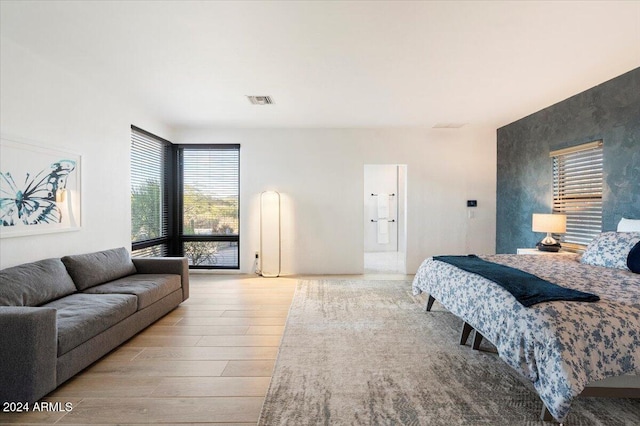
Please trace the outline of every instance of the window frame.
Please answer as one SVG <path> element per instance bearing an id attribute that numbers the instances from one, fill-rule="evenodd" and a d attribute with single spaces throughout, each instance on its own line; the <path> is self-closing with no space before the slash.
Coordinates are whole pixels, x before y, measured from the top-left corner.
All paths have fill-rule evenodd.
<path id="1" fill-rule="evenodd" d="M 562 243 L 563 247 L 573 250 L 583 250 L 590 240 L 602 232 L 603 203 L 604 171 L 603 167 L 604 161 L 603 140 L 597 140 L 592 142 L 586 143 L 563 149 L 551 151 L 549 155 L 552 160 L 552 171 L 553 175 L 552 190 L 552 213 L 557 214 L 565 214 L 567 218 L 567 232 L 553 236 Z M 586 210 L 592 210 L 599 207 L 599 213 L 585 213 Z M 599 226 L 596 227 L 594 219 L 599 218 Z M 567 179 L 567 171 L 570 175 L 570 179 Z M 595 188 L 599 180 L 599 188 Z M 585 165 L 575 164 L 581 162 Z"/>
<path id="2" fill-rule="evenodd" d="M 183 246 L 185 242 L 234 242 L 237 246 L 237 261 L 235 265 L 216 266 L 212 265 L 189 265 L 189 269 L 240 269 L 240 193 L 240 144 L 176 144 L 131 124 L 130 155 L 130 171 L 133 170 L 133 143 L 135 134 L 147 140 L 156 143 L 164 149 L 164 161 L 161 168 L 162 175 L 160 179 L 163 184 L 162 197 L 161 220 L 164 221 L 167 234 L 162 236 L 139 241 L 131 242 L 132 257 L 136 257 L 136 250 L 142 257 L 150 256 L 139 251 L 159 246 L 164 246 L 160 256 L 185 256 Z M 195 235 L 183 235 L 183 177 L 184 167 L 182 154 L 184 149 L 201 150 L 237 150 L 237 172 L 238 176 L 237 187 L 237 234 Z"/>
<path id="3" fill-rule="evenodd" d="M 238 252 L 236 265 L 224 265 L 220 266 L 210 265 L 189 265 L 189 269 L 215 269 L 236 270 L 240 270 L 240 235 L 241 207 L 240 196 L 241 192 L 240 171 L 240 144 L 176 144 L 174 146 L 177 168 L 176 179 L 174 180 L 176 185 L 175 192 L 177 198 L 175 203 L 176 213 L 175 217 L 176 225 L 175 227 L 176 247 L 181 256 L 184 256 L 183 244 L 187 242 L 236 242 Z M 185 149 L 206 151 L 211 150 L 235 150 L 238 154 L 238 195 L 238 218 L 237 235 L 220 234 L 208 235 L 184 235 L 184 226 L 184 158 L 183 154 Z"/>
<path id="4" fill-rule="evenodd" d="M 160 219 L 165 222 L 166 234 L 159 237 L 138 241 L 132 241 L 131 246 L 132 256 L 135 256 L 135 252 L 153 247 L 164 245 L 163 256 L 171 256 L 175 251 L 175 245 L 172 237 L 173 219 L 174 208 L 173 203 L 174 198 L 171 183 L 173 180 L 175 168 L 171 166 L 173 156 L 172 151 L 173 144 L 169 141 L 143 129 L 133 125 L 131 125 L 130 161 L 133 161 L 131 157 L 133 153 L 133 138 L 136 133 L 141 137 L 158 144 L 159 147 L 164 150 L 164 155 L 160 179 L 162 183 L 162 203 L 163 207 L 160 212 Z M 130 170 L 134 167 L 130 162 Z"/>

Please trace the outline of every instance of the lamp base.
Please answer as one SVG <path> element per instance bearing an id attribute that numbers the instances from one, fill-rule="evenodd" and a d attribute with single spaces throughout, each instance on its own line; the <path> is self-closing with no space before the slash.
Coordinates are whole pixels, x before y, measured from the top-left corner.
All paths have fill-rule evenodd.
<path id="1" fill-rule="evenodd" d="M 541 242 L 536 243 L 536 246 L 539 251 L 552 252 L 558 252 L 562 248 L 561 247 L 560 243 L 550 244 L 544 244 L 542 240 Z"/>

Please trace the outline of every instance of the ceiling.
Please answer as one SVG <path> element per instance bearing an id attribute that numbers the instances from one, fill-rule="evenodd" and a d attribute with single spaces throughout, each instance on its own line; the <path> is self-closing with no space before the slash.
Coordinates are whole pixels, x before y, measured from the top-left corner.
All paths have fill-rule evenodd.
<path id="1" fill-rule="evenodd" d="M 497 128 L 640 66 L 640 1 L 500 2 L 307 1 L 262 2 L 164 1 L 0 2 L 1 35 L 98 86 L 131 99 L 171 127 L 431 127 L 439 123 L 463 123 Z M 244 95 L 270 95 L 276 103 L 266 106 L 252 105 Z"/>

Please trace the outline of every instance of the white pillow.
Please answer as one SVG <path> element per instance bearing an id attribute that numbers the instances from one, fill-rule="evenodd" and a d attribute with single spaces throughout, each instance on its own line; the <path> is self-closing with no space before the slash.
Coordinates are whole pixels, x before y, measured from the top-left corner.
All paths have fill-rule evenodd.
<path id="1" fill-rule="evenodd" d="M 620 232 L 640 232 L 640 220 L 638 220 L 622 218 L 619 223 L 617 227 L 617 231 Z"/>

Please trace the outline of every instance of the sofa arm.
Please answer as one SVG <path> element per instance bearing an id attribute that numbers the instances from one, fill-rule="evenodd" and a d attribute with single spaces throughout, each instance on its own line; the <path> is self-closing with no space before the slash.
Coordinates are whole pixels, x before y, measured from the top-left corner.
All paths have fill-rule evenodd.
<path id="1" fill-rule="evenodd" d="M 134 264 L 138 273 L 145 274 L 176 274 L 181 276 L 182 289 L 183 293 L 183 301 L 189 297 L 189 271 L 188 262 L 186 257 L 147 257 L 143 258 L 131 258 Z"/>
<path id="2" fill-rule="evenodd" d="M 0 307 L 0 403 L 11 402 L 35 402 L 56 388 L 57 341 L 57 331 L 56 310 L 51 308 L 29 307 Z"/>

